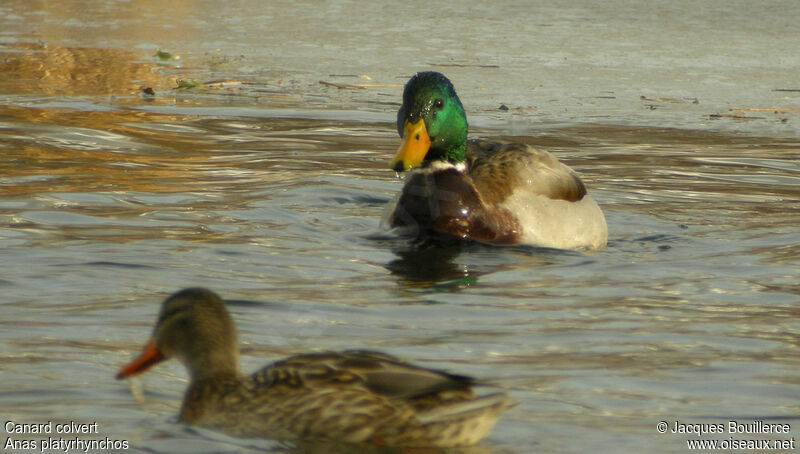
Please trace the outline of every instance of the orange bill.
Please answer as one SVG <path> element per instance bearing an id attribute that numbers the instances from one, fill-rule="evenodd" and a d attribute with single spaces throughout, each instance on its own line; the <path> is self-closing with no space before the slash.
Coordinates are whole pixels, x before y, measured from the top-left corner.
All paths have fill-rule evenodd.
<path id="1" fill-rule="evenodd" d="M 391 164 L 391 168 L 398 172 L 405 171 L 420 165 L 424 159 L 431 145 L 431 141 L 429 136 L 423 118 L 414 123 L 406 122 L 404 128 L 402 142 L 398 151 Z"/>
<path id="2" fill-rule="evenodd" d="M 145 346 L 141 355 L 135 360 L 123 367 L 116 375 L 116 379 L 120 379 L 139 374 L 145 371 L 154 365 L 166 359 L 162 353 L 157 349 L 151 339 Z"/>

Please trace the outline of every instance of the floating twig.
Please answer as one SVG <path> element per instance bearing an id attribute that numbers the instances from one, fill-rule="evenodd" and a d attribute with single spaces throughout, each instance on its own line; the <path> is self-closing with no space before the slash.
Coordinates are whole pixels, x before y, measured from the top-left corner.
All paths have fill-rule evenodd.
<path id="1" fill-rule="evenodd" d="M 222 88 L 236 86 L 240 86 L 244 83 L 239 80 L 228 79 L 226 80 L 217 80 L 205 82 L 204 85 L 218 88 Z"/>
<path id="2" fill-rule="evenodd" d="M 783 112 L 800 111 L 800 108 L 786 107 L 778 107 L 774 108 L 733 108 L 729 111 L 736 112 Z"/>
<path id="3" fill-rule="evenodd" d="M 354 89 L 377 88 L 402 88 L 404 84 L 396 84 L 374 83 L 366 83 L 352 84 L 340 83 L 324 81 L 320 80 L 319 83 L 324 85 L 331 86 L 341 89 Z"/>
<path id="4" fill-rule="evenodd" d="M 650 98 L 642 95 L 640 98 L 641 101 L 648 101 L 653 102 L 655 101 L 677 103 L 690 102 L 694 104 L 699 104 L 698 98 L 682 98 L 666 97 Z"/>
<path id="5" fill-rule="evenodd" d="M 747 116 L 740 112 L 735 112 L 733 113 L 711 114 L 708 116 L 712 119 L 725 118 L 730 118 L 748 120 L 761 119 L 765 119 L 765 117 L 759 117 Z"/>
<path id="6" fill-rule="evenodd" d="M 500 68 L 500 65 L 477 64 L 471 64 L 449 63 L 427 63 L 431 66 L 442 67 L 467 67 L 488 68 Z"/>
<path id="7" fill-rule="evenodd" d="M 324 85 L 331 86 L 341 89 L 363 89 L 364 87 L 354 84 L 337 83 L 320 80 L 319 83 Z"/>

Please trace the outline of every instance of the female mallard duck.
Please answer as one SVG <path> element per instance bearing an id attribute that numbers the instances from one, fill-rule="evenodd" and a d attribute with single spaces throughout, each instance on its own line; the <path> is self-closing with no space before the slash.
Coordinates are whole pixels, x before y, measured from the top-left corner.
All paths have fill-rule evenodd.
<path id="1" fill-rule="evenodd" d="M 140 357 L 121 369 L 116 377 L 120 379 L 140 373 L 168 357 L 179 358 L 189 370 L 190 382 L 180 413 L 183 422 L 219 429 L 235 435 L 268 437 L 287 440 L 327 440 L 349 443 L 365 443 L 386 446 L 454 447 L 475 444 L 489 433 L 501 412 L 513 405 L 512 399 L 501 393 L 478 397 L 470 390 L 475 381 L 468 377 L 406 364 L 391 356 L 371 351 L 348 351 L 297 355 L 270 365 L 250 376 L 242 377 L 238 371 L 238 350 L 234 325 L 221 299 L 208 289 L 194 288 L 177 292 L 164 302 L 152 336 Z"/>
<path id="2" fill-rule="evenodd" d="M 436 72 L 420 72 L 411 78 L 404 88 L 403 104 L 398 113 L 397 127 L 403 142 L 390 166 L 397 172 L 420 168 L 409 176 L 401 193 L 393 206 L 389 207 L 387 220 L 391 227 L 408 227 L 440 234 L 494 243 L 518 243 L 565 249 L 595 249 L 605 247 L 607 240 L 607 227 L 603 213 L 575 172 L 548 153 L 520 143 L 494 143 L 486 141 L 467 141 L 467 122 L 465 112 L 452 84 L 444 75 Z"/>

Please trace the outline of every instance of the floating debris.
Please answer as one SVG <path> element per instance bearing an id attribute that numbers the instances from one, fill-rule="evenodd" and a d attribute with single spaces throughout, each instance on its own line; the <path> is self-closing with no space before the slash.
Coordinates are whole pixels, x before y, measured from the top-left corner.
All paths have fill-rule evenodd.
<path id="1" fill-rule="evenodd" d="M 238 87 L 244 84 L 242 81 L 233 79 L 227 79 L 223 80 L 217 80 L 205 82 L 201 84 L 209 88 L 227 88 Z"/>
<path id="2" fill-rule="evenodd" d="M 641 101 L 656 102 L 662 102 L 679 103 L 690 102 L 694 104 L 699 104 L 698 98 L 694 97 L 674 98 L 676 97 L 664 97 L 650 98 L 643 95 L 639 97 Z"/>
<path id="3" fill-rule="evenodd" d="M 204 84 L 197 81 L 193 79 L 189 80 L 183 79 L 177 79 L 177 89 L 198 89 L 207 88 Z"/>
<path id="4" fill-rule="evenodd" d="M 765 117 L 761 117 L 749 116 L 746 115 L 742 112 L 734 112 L 732 113 L 710 114 L 709 118 L 713 119 L 726 118 L 730 118 L 746 120 L 765 119 Z"/>
<path id="5" fill-rule="evenodd" d="M 174 55 L 169 52 L 163 51 L 159 48 L 153 56 L 162 61 L 175 60 L 179 60 L 181 56 L 177 55 Z"/>
<path id="6" fill-rule="evenodd" d="M 331 86 L 341 89 L 364 89 L 364 87 L 359 85 L 362 85 L 360 84 L 350 84 L 330 82 L 320 80 L 319 83 L 324 85 Z"/>
<path id="7" fill-rule="evenodd" d="M 800 111 L 800 108 L 792 107 L 754 107 L 750 108 L 733 108 L 729 109 L 730 113 L 712 114 L 709 117 L 714 119 L 719 118 L 753 119 L 764 119 L 767 117 L 753 116 L 746 115 L 747 112 L 771 112 L 775 114 L 786 112 L 796 112 Z M 788 122 L 788 118 L 781 118 L 781 121 L 785 123 Z"/>
<path id="8" fill-rule="evenodd" d="M 788 107 L 769 107 L 765 108 L 733 108 L 729 110 L 735 112 L 769 112 L 769 111 L 777 113 L 778 112 L 783 112 L 800 111 L 800 108 Z"/>
<path id="9" fill-rule="evenodd" d="M 341 89 L 354 89 L 377 88 L 401 88 L 405 85 L 401 84 L 395 84 L 373 83 L 366 83 L 352 84 L 331 82 L 320 80 L 319 83 L 323 85 L 332 86 Z"/>
<path id="10" fill-rule="evenodd" d="M 450 63 L 428 63 L 428 65 L 436 67 L 465 67 L 488 68 L 500 68 L 500 65 L 482 64 L 472 64 Z"/>

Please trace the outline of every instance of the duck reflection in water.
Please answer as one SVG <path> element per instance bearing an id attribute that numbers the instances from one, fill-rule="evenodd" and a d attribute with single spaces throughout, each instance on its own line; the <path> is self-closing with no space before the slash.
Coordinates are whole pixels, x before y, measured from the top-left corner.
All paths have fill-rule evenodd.
<path id="1" fill-rule="evenodd" d="M 393 252 L 399 257 L 385 265 L 391 273 L 402 278 L 404 282 L 411 287 L 429 286 L 438 289 L 456 290 L 467 287 L 476 282 L 480 273 L 466 264 L 455 263 L 454 259 L 461 253 L 464 245 L 453 242 L 437 242 L 431 239 L 426 239 L 395 248 Z"/>
<path id="2" fill-rule="evenodd" d="M 577 252 L 520 245 L 499 246 L 433 235 L 424 237 L 408 243 L 407 238 L 398 238 L 390 248 L 398 258 L 389 262 L 386 267 L 392 274 L 400 278 L 399 284 L 411 290 L 446 291 L 459 291 L 477 283 L 480 276 L 522 266 L 529 267 L 544 266 L 557 263 L 564 254 L 578 254 Z"/>

